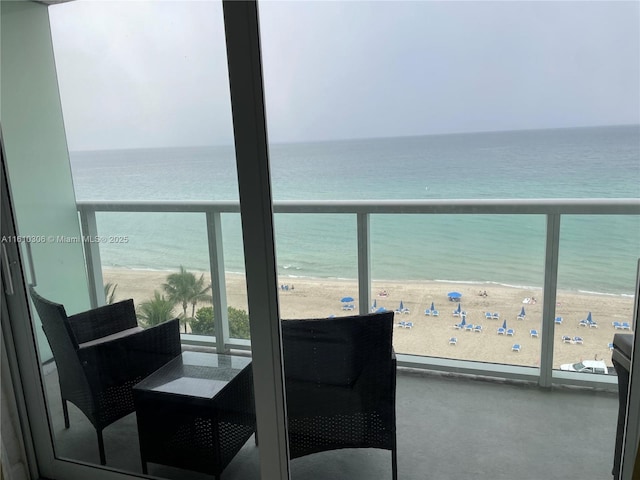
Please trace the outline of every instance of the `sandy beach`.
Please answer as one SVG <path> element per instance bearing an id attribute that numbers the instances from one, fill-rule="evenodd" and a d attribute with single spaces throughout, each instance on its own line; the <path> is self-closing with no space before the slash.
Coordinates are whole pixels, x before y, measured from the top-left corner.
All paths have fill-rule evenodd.
<path id="1" fill-rule="evenodd" d="M 410 313 L 395 314 L 394 345 L 397 353 L 403 353 L 529 366 L 538 366 L 540 357 L 540 338 L 531 337 L 530 329 L 540 330 L 542 314 L 542 291 L 491 285 L 479 285 L 415 281 L 374 281 L 372 287 L 372 298 L 378 306 L 393 310 L 397 309 L 401 300 Z M 558 291 L 556 315 L 563 317 L 563 323 L 555 326 L 554 368 L 559 368 L 560 364 L 595 358 L 611 363 L 611 353 L 607 347 L 616 331 L 612 325 L 612 321 L 631 322 L 633 311 L 633 299 L 626 296 L 600 295 Z M 352 280 L 281 278 L 280 285 L 288 285 L 288 290 L 280 290 L 280 311 L 282 319 L 311 318 L 354 314 L 342 309 L 341 298 L 347 296 L 357 298 L 357 282 Z M 105 268 L 103 272 L 104 281 L 117 284 L 116 299 L 133 298 L 136 305 L 151 298 L 154 290 L 161 290 L 168 272 Z M 229 273 L 226 277 L 228 305 L 247 310 L 245 276 Z M 482 333 L 457 330 L 453 326 L 461 320 L 452 314 L 458 303 L 448 301 L 447 294 L 450 290 L 462 293 L 462 309 L 467 312 L 466 323 L 483 325 Z M 579 320 L 584 319 L 590 310 L 598 328 L 579 327 Z M 497 335 L 497 330 L 506 318 L 508 328 L 514 329 L 514 336 Z M 564 343 L 560 339 L 564 336 L 582 336 L 584 344 Z M 427 316 L 423 313 L 433 302 L 439 311 L 439 317 Z M 500 313 L 500 320 L 489 320 L 484 317 L 487 311 Z M 399 321 L 412 321 L 414 326 L 410 329 L 398 326 Z M 527 313 L 524 320 L 516 320 L 523 305 Z M 524 298 L 536 298 L 536 304 L 523 304 Z M 458 345 L 449 345 L 449 339 L 452 335 L 458 338 Z M 521 344 L 521 352 L 512 352 L 513 343 Z M 478 294 L 480 290 L 488 292 L 486 297 Z M 389 296 L 378 296 L 381 291 L 386 291 Z M 205 272 L 205 279 L 209 283 L 210 277 Z"/>

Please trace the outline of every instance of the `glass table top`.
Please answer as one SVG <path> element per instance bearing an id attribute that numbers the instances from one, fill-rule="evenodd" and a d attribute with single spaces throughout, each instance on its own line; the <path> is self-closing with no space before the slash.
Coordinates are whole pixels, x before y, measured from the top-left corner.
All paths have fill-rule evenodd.
<path id="1" fill-rule="evenodd" d="M 251 363 L 251 359 L 246 357 L 196 352 L 184 352 L 180 355 L 136 385 L 134 389 L 141 391 L 152 391 L 199 398 L 213 398 L 234 378 Z"/>

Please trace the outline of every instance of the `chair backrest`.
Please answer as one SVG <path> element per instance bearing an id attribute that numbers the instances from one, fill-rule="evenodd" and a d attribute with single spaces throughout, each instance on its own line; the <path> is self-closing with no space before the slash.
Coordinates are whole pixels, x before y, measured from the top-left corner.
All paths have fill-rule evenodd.
<path id="1" fill-rule="evenodd" d="M 355 316 L 331 318 L 296 320 L 283 320 L 282 325 L 285 378 L 289 381 L 297 381 L 313 383 L 320 385 L 351 386 L 362 377 L 385 376 L 392 374 L 392 354 L 393 312 L 382 312 Z"/>
<path id="2" fill-rule="evenodd" d="M 58 370 L 61 384 L 65 384 L 69 380 L 80 377 L 84 378 L 84 372 L 78 358 L 77 352 L 78 344 L 74 334 L 68 322 L 66 312 L 64 306 L 50 301 L 39 295 L 31 285 L 29 288 L 31 298 L 42 323 L 42 326 L 53 354 Z"/>

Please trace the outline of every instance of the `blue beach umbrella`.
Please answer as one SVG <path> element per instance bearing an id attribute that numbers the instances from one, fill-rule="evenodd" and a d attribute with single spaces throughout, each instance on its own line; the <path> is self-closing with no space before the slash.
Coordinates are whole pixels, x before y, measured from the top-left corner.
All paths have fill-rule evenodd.
<path id="1" fill-rule="evenodd" d="M 450 298 L 448 299 L 459 299 L 463 296 L 462 295 L 460 292 L 452 291 L 454 292 L 450 292 L 446 295 Z"/>
<path id="2" fill-rule="evenodd" d="M 506 318 L 503 323 L 502 328 L 505 330 L 507 330 L 507 325 Z"/>
<path id="3" fill-rule="evenodd" d="M 588 312 L 588 315 L 586 320 L 588 323 L 592 323 L 593 322 L 592 317 L 592 313 L 590 312 Z"/>
<path id="4" fill-rule="evenodd" d="M 458 303 L 458 305 L 456 311 L 458 314 L 461 313 L 461 303 Z"/>
<path id="5" fill-rule="evenodd" d="M 354 298 L 349 296 L 345 297 L 343 297 L 340 301 L 344 303 L 354 302 Z"/>
<path id="6" fill-rule="evenodd" d="M 375 298 L 372 306 L 372 308 L 374 311 L 377 307 L 377 301 Z"/>
<path id="7" fill-rule="evenodd" d="M 525 310 L 524 305 L 521 309 L 521 311 L 519 316 L 524 317 L 525 315 Z"/>
<path id="8" fill-rule="evenodd" d="M 401 310 L 404 310 L 403 302 L 402 300 L 400 301 L 399 310 L 403 311 Z"/>
<path id="9" fill-rule="evenodd" d="M 431 311 L 434 311 L 435 309 L 434 302 L 432 302 L 430 308 Z"/>
<path id="10" fill-rule="evenodd" d="M 466 325 L 466 316 L 464 316 L 463 315 L 462 320 L 459 325 L 462 326 Z"/>

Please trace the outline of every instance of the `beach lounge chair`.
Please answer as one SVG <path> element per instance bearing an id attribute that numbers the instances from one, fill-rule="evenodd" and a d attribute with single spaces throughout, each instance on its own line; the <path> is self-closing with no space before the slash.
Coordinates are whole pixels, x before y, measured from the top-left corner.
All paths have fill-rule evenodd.
<path id="1" fill-rule="evenodd" d="M 502 327 L 499 327 L 497 330 L 497 334 L 499 335 L 503 335 L 506 334 L 506 329 Z"/>
<path id="2" fill-rule="evenodd" d="M 351 311 L 355 309 L 355 305 L 353 304 L 344 304 L 342 308 L 342 310 L 349 311 Z"/>
<path id="3" fill-rule="evenodd" d="M 431 315 L 431 311 L 430 309 L 426 309 L 424 312 L 424 313 L 426 316 L 430 316 Z"/>
<path id="4" fill-rule="evenodd" d="M 512 351 L 519 352 L 520 352 L 521 348 L 520 344 L 514 344 L 512 347 Z"/>
<path id="5" fill-rule="evenodd" d="M 475 325 L 474 328 L 474 332 L 476 332 L 481 333 L 483 328 L 482 325 Z"/>
<path id="6" fill-rule="evenodd" d="M 565 336 L 567 335 L 563 336 L 562 335 L 562 339 L 563 343 L 571 343 L 572 340 L 570 336 Z"/>
<path id="7" fill-rule="evenodd" d="M 629 323 L 630 322 L 622 322 L 621 325 L 621 329 L 628 330 L 632 329 Z"/>
<path id="8" fill-rule="evenodd" d="M 488 319 L 492 319 L 492 313 L 490 312 L 485 312 L 485 318 Z"/>
<path id="9" fill-rule="evenodd" d="M 531 329 L 530 332 L 530 336 L 533 337 L 538 337 L 539 335 L 537 330 L 535 329 Z"/>
<path id="10" fill-rule="evenodd" d="M 395 310 L 395 313 L 402 314 L 406 314 L 410 313 L 410 310 L 408 308 L 404 307 L 403 301 L 400 301 L 399 307 Z"/>
<path id="11" fill-rule="evenodd" d="M 498 312 L 494 312 L 492 315 L 492 319 L 499 320 L 500 318 L 500 314 Z"/>
<path id="12" fill-rule="evenodd" d="M 587 327 L 588 325 L 588 323 L 586 319 L 582 319 L 584 320 L 580 320 L 578 325 L 582 327 Z"/>
<path id="13" fill-rule="evenodd" d="M 473 331 L 474 327 L 474 325 L 470 324 L 466 324 L 464 327 L 466 332 L 467 330 L 468 332 Z"/>
<path id="14" fill-rule="evenodd" d="M 518 315 L 517 318 L 517 320 L 524 320 L 525 318 L 525 316 L 523 315 Z"/>
<path id="15" fill-rule="evenodd" d="M 558 316 L 557 318 L 556 316 L 554 323 L 557 324 L 562 324 L 563 320 L 563 317 Z"/>
<path id="16" fill-rule="evenodd" d="M 612 343 L 608 343 L 608 347 L 610 351 L 613 351 L 614 349 L 614 344 Z"/>
<path id="17" fill-rule="evenodd" d="M 450 337 L 449 342 L 450 345 L 456 345 L 457 343 L 457 338 L 455 337 Z"/>
<path id="18" fill-rule="evenodd" d="M 431 310 L 431 316 L 439 316 L 439 311 L 437 310 Z"/>
<path id="19" fill-rule="evenodd" d="M 574 336 L 573 339 L 573 343 L 576 344 L 583 344 L 583 338 L 579 336 Z"/>
<path id="20" fill-rule="evenodd" d="M 452 315 L 455 317 L 459 317 L 461 313 L 458 309 L 454 309 L 456 310 L 453 310 Z"/>
<path id="21" fill-rule="evenodd" d="M 510 328 L 508 330 L 507 328 L 506 335 L 509 336 L 513 336 L 515 333 L 514 329 Z"/>
<path id="22" fill-rule="evenodd" d="M 414 326 L 413 322 L 409 321 L 405 322 L 405 328 L 409 328 L 410 329 Z"/>
<path id="23" fill-rule="evenodd" d="M 589 328 L 597 328 L 598 326 L 597 322 L 596 321 L 592 321 L 588 323 Z"/>
<path id="24" fill-rule="evenodd" d="M 616 329 L 620 329 L 622 328 L 622 324 L 621 323 L 617 321 L 613 321 L 612 324 L 612 326 Z"/>

